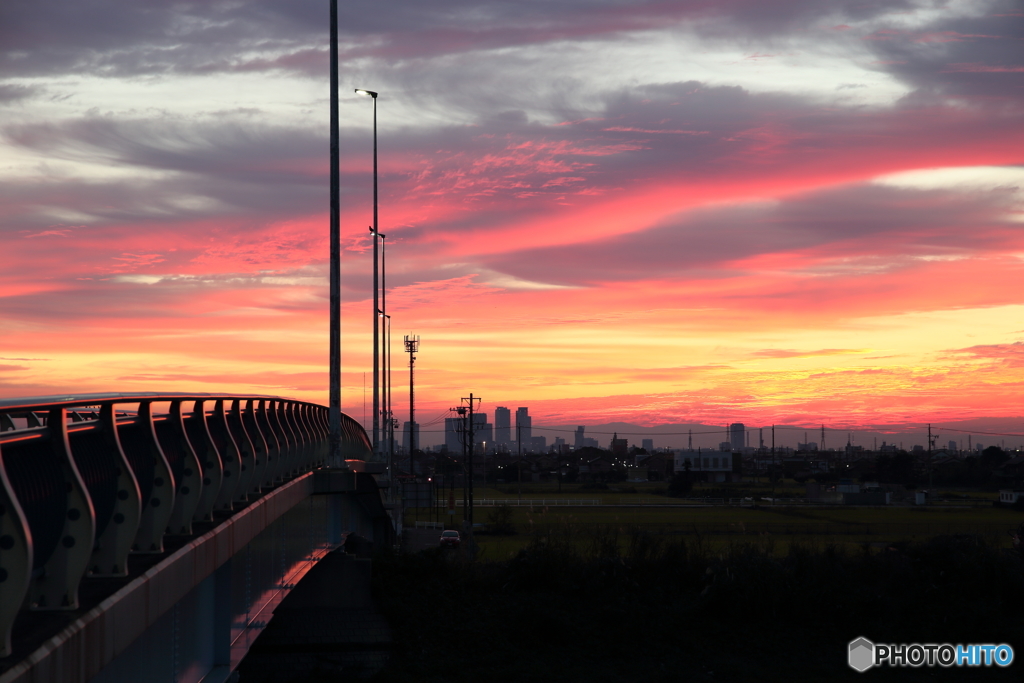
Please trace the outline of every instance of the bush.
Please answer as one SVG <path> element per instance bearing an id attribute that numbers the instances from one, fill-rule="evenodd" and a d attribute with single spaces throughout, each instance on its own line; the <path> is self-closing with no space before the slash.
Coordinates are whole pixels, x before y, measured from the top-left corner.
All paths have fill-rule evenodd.
<path id="1" fill-rule="evenodd" d="M 691 474 L 689 471 L 682 471 L 674 474 L 668 485 L 667 491 L 667 495 L 671 497 L 681 497 L 692 491 L 693 485 Z"/>
<path id="2" fill-rule="evenodd" d="M 488 516 L 488 533 L 495 535 L 515 535 L 516 529 L 512 522 L 513 516 L 513 508 L 507 504 L 503 504 L 492 509 Z"/>

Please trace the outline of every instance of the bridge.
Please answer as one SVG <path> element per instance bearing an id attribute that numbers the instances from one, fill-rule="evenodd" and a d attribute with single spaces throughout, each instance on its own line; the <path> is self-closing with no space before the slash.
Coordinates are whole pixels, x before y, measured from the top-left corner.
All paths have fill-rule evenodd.
<path id="1" fill-rule="evenodd" d="M 315 404 L 272 396 L 138 393 L 0 400 L 0 683 L 51 681 L 201 681 L 212 683 L 228 680 L 283 598 L 316 562 L 354 533 L 379 543 L 392 543 L 395 531 L 382 490 L 388 486 L 383 463 L 368 462 L 372 451 L 364 428 L 347 415 L 341 414 L 342 457 L 328 464 L 328 409 Z"/>

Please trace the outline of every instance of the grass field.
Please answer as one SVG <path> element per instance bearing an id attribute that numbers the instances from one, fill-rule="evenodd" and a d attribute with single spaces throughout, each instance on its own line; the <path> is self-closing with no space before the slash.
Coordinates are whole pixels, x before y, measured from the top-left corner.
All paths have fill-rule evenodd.
<path id="1" fill-rule="evenodd" d="M 835 545 L 849 549 L 864 547 L 883 548 L 890 544 L 952 534 L 978 534 L 996 547 L 1010 547 L 1009 532 L 1024 520 L 1024 513 L 986 505 L 964 506 L 895 506 L 877 507 L 760 505 L 756 507 L 678 505 L 670 498 L 654 497 L 637 486 L 637 493 L 620 493 L 610 496 L 608 491 L 568 491 L 524 490 L 523 499 L 602 499 L 602 506 L 511 507 L 509 521 L 517 533 L 498 536 L 479 532 L 494 519 L 495 507 L 475 507 L 474 523 L 486 525 L 474 535 L 483 559 L 505 559 L 538 537 L 554 534 L 564 535 L 599 528 L 610 529 L 624 538 L 630 530 L 641 530 L 656 536 L 694 536 L 713 546 L 741 542 L 770 543 L 776 552 L 786 553 L 791 544 Z M 416 520 L 439 520 L 450 528 L 462 528 L 461 491 L 457 490 L 455 515 L 426 509 L 407 510 L 405 523 L 412 526 Z M 507 499 L 512 497 L 502 490 L 477 489 L 475 499 Z M 665 505 L 631 504 L 630 500 L 665 501 Z"/>
<path id="2" fill-rule="evenodd" d="M 1021 680 L 1017 662 L 1009 669 L 882 668 L 861 675 L 847 666 L 847 644 L 860 635 L 882 643 L 1009 643 L 1017 652 L 1024 651 L 1024 625 L 1018 608 L 1024 603 L 1024 574 L 1020 555 L 992 546 L 977 537 L 940 535 L 869 552 L 803 536 L 654 535 L 637 528 L 603 523 L 584 528 L 569 521 L 542 534 L 520 535 L 484 541 L 484 562 L 440 549 L 398 554 L 385 547 L 374 559 L 374 595 L 394 629 L 396 647 L 390 665 L 375 679 L 376 683 L 557 681 L 561 683 L 715 681 L 754 683 L 881 680 L 901 682 Z M 781 514 L 749 510 L 707 509 L 710 516 Z M 530 541 L 522 553 L 510 551 L 525 539 Z"/>

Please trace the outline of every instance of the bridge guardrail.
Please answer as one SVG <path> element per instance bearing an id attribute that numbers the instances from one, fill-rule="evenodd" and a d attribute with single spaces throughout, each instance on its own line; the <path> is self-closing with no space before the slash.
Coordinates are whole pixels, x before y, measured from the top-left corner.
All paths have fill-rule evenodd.
<path id="1" fill-rule="evenodd" d="M 35 611 L 77 609 L 79 585 L 84 578 L 126 576 L 128 553 L 161 553 L 165 533 L 191 534 L 193 522 L 212 520 L 214 513 L 228 513 L 257 495 L 298 474 L 322 465 L 327 457 L 328 429 L 327 409 L 320 405 L 271 396 L 198 394 L 162 394 L 149 392 L 0 400 L 0 659 L 12 654 L 12 624 L 23 607 Z M 342 413 L 342 445 L 347 454 L 362 459 L 369 450 L 367 435 L 357 422 Z M 155 413 L 155 404 L 170 404 L 167 412 Z"/>

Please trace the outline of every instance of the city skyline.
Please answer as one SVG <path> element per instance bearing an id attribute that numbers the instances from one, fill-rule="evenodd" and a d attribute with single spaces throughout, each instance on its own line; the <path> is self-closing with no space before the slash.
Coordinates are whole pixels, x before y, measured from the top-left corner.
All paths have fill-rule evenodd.
<path id="1" fill-rule="evenodd" d="M 530 440 L 539 438 L 537 433 L 523 439 L 523 452 L 543 452 L 559 438 L 574 450 L 589 446 L 609 450 L 614 436 L 624 437 L 630 446 L 647 448 L 646 443 L 651 441 L 654 449 L 686 450 L 692 443 L 692 449 L 719 450 L 727 443 L 733 451 L 757 450 L 762 439 L 764 449 L 771 450 L 773 443 L 772 426 L 776 431 L 774 442 L 777 449 L 802 450 L 805 444 L 812 450 L 843 452 L 849 445 L 873 453 L 883 446 L 910 449 L 917 447 L 927 451 L 929 425 L 934 450 L 948 450 L 962 453 L 979 451 L 979 447 L 996 446 L 1011 451 L 1024 450 L 1024 434 L 1018 430 L 1019 420 L 1006 419 L 991 423 L 967 421 L 947 424 L 889 425 L 875 429 L 863 428 L 852 429 L 821 424 L 812 426 L 795 424 L 753 425 L 734 423 L 719 425 L 700 423 L 660 424 L 652 427 L 622 422 L 586 425 L 548 424 L 532 423 L 531 428 L 547 441 L 540 450 Z M 445 443 L 449 451 L 461 452 L 461 442 L 457 434 L 463 419 L 453 414 L 416 430 L 422 437 L 421 447 L 434 449 Z M 481 439 L 480 434 L 489 434 L 488 410 L 473 414 L 479 430 L 474 442 L 488 441 L 488 451 L 510 450 L 514 454 L 518 446 L 515 439 L 503 442 L 497 438 L 497 427 L 493 432 L 495 440 Z M 986 427 L 1003 431 L 986 431 Z M 820 441 L 824 431 L 825 441 Z"/>
<path id="2" fill-rule="evenodd" d="M 537 435 L 541 424 L 826 424 L 839 430 L 1024 416 L 1024 303 L 1016 286 L 1024 270 L 1024 52 L 1024 14 L 1014 2 L 673 3 L 555 0 L 545 4 L 393 2 L 386 17 L 367 2 L 349 2 L 341 10 L 343 411 L 360 420 L 370 367 L 371 108 L 353 88 L 379 91 L 380 229 L 387 237 L 387 301 L 396 337 L 411 329 L 423 338 L 417 362 L 417 423 L 424 426 L 473 391 L 487 409 L 529 406 Z M 0 237 L 0 397 L 131 390 L 255 392 L 327 403 L 327 5 L 260 1 L 190 5 L 96 1 L 6 7 L 0 25 Z M 393 348 L 394 415 L 402 421 L 407 370 Z"/>

